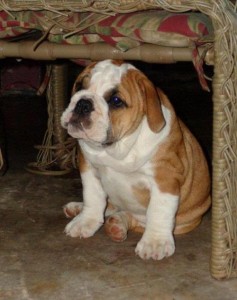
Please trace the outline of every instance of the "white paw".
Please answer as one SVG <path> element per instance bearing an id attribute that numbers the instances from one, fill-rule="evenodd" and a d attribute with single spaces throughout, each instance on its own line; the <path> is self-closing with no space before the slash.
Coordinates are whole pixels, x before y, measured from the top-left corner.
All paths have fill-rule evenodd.
<path id="1" fill-rule="evenodd" d="M 88 238 L 89 237 L 93 236 L 96 231 L 102 226 L 103 222 L 100 222 L 99 220 L 91 218 L 87 218 L 82 215 L 78 215 L 69 223 L 67 225 L 65 229 L 66 234 L 72 237 Z"/>
<path id="2" fill-rule="evenodd" d="M 172 255 L 175 251 L 175 247 L 174 240 L 172 235 L 164 237 L 158 238 L 160 239 L 149 237 L 149 238 L 143 236 L 141 240 L 138 243 L 135 250 L 136 254 L 139 255 L 140 258 L 145 259 L 149 259 L 151 258 L 155 260 L 160 260 L 164 258 L 164 257 L 168 257 Z"/>
<path id="3" fill-rule="evenodd" d="M 68 218 L 72 218 L 76 216 L 82 211 L 83 203 L 81 202 L 69 202 L 71 203 L 67 203 L 64 207 L 63 205 L 63 210 L 66 217 Z"/>

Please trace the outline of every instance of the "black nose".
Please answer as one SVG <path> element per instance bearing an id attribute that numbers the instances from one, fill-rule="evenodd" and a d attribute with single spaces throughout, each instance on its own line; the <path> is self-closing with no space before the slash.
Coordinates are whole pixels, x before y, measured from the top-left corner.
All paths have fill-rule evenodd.
<path id="1" fill-rule="evenodd" d="M 93 107 L 92 100 L 84 98 L 80 99 L 77 103 L 75 107 L 74 112 L 80 115 L 86 115 L 92 112 L 93 111 Z"/>

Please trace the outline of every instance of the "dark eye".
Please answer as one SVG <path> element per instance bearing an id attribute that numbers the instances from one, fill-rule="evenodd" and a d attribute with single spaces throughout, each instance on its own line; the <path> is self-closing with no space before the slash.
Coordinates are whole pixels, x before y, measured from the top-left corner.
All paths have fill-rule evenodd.
<path id="1" fill-rule="evenodd" d="M 120 108 L 125 106 L 125 104 L 118 96 L 114 95 L 115 96 L 111 96 L 111 97 L 108 103 L 109 103 L 110 107 L 115 108 Z"/>

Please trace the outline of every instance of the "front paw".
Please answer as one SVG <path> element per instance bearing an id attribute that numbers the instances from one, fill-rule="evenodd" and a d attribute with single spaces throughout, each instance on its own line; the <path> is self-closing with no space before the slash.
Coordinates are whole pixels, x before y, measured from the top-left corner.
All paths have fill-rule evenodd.
<path id="1" fill-rule="evenodd" d="M 96 231 L 102 226 L 103 222 L 100 222 L 99 220 L 91 218 L 87 218 L 81 215 L 77 215 L 70 223 L 68 223 L 65 229 L 66 234 L 72 237 L 88 238 L 89 237 L 93 236 Z"/>
<path id="2" fill-rule="evenodd" d="M 164 258 L 164 257 L 168 257 L 172 255 L 174 253 L 175 249 L 174 239 L 172 235 L 167 236 L 158 238 L 146 237 L 143 236 L 141 240 L 138 243 L 135 250 L 136 254 L 139 255 L 140 258 L 145 259 L 149 259 L 151 258 L 155 260 L 160 260 Z"/>

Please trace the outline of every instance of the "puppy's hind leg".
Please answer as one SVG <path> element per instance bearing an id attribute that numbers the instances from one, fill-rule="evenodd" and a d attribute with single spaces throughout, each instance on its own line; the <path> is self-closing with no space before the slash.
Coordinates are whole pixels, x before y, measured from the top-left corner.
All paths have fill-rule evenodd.
<path id="1" fill-rule="evenodd" d="M 113 241 L 120 242 L 124 241 L 127 237 L 128 230 L 137 228 L 141 228 L 140 227 L 137 221 L 132 215 L 127 212 L 123 211 L 118 212 L 113 214 L 111 214 L 106 218 L 105 225 L 105 231 L 106 233 Z"/>
<path id="2" fill-rule="evenodd" d="M 69 218 L 73 218 L 79 214 L 82 210 L 83 206 L 83 202 L 71 202 L 67 203 L 67 204 L 63 206 L 63 210 L 66 217 Z"/>

